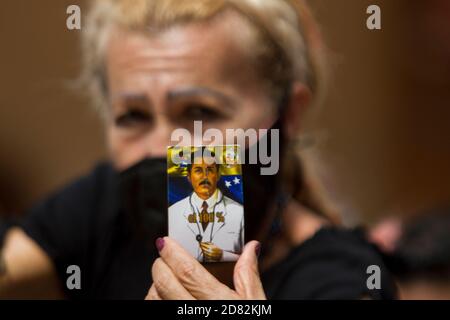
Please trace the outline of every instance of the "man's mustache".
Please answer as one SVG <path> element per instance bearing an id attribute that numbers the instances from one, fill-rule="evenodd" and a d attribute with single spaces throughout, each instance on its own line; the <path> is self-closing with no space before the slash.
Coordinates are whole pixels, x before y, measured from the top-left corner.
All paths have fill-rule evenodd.
<path id="1" fill-rule="evenodd" d="M 198 184 L 201 186 L 201 185 L 205 185 L 212 186 L 212 184 L 206 179 L 202 181 Z"/>

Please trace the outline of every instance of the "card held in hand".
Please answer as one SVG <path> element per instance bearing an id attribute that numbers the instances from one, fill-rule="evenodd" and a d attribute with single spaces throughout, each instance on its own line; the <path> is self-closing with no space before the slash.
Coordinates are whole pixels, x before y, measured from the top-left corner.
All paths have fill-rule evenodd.
<path id="1" fill-rule="evenodd" d="M 244 243 L 244 215 L 242 169 L 240 159 L 240 150 L 238 145 L 225 145 L 227 146 L 168 147 L 168 234 L 197 259 L 201 262 L 231 262 L 237 260 L 242 251 Z"/>

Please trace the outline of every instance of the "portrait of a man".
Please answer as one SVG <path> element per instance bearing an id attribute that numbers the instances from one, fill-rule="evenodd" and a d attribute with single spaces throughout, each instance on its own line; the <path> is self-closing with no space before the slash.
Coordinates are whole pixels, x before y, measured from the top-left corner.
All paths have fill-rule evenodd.
<path id="1" fill-rule="evenodd" d="M 169 236 L 175 239 L 181 244 L 200 261 L 207 262 L 236 261 L 241 253 L 244 241 L 244 212 L 243 205 L 224 194 L 219 185 L 221 178 L 221 166 L 214 157 L 209 157 L 201 155 L 194 155 L 191 159 L 191 163 L 186 166 L 186 178 L 192 191 L 185 197 L 171 205 L 168 210 L 169 220 Z M 222 179 L 226 189 L 232 184 L 232 179 Z M 240 179 L 234 176 L 234 183 L 240 183 Z M 169 190 L 171 187 L 171 182 L 169 178 Z"/>

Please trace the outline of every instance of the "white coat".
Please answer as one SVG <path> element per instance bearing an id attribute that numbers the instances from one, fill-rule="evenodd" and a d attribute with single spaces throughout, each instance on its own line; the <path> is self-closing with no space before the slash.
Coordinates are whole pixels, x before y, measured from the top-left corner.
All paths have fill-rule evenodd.
<path id="1" fill-rule="evenodd" d="M 203 261 L 203 256 L 199 242 L 210 242 L 223 250 L 223 256 L 221 261 L 236 261 L 243 248 L 244 240 L 244 213 L 243 206 L 237 202 L 223 195 L 218 188 L 215 193 L 206 201 L 208 205 L 208 213 L 214 214 L 214 221 L 209 223 L 204 231 L 201 223 L 197 218 L 194 222 L 191 215 L 195 215 L 198 218 L 202 210 L 203 200 L 194 192 L 189 196 L 177 202 L 168 208 L 169 237 L 174 239 L 196 258 L 200 261 Z"/>

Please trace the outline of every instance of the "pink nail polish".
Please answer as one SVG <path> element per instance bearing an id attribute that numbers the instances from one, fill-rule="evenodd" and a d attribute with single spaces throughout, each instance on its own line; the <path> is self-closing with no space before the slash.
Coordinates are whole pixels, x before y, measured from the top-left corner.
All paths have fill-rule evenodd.
<path id="1" fill-rule="evenodd" d="M 164 246 L 164 239 L 162 238 L 157 238 L 155 243 L 156 245 L 157 250 L 160 252 L 161 252 Z"/>

